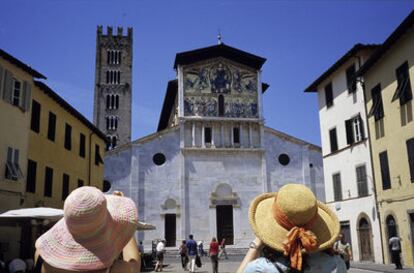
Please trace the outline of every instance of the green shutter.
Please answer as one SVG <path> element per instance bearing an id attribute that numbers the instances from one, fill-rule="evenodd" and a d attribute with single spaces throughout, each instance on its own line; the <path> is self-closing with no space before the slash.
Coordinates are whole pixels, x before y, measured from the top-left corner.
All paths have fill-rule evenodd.
<path id="1" fill-rule="evenodd" d="M 2 97 L 3 83 L 3 76 L 4 72 L 3 74 L 4 70 L 3 68 L 0 64 L 0 97 Z"/>
<path id="2" fill-rule="evenodd" d="M 13 78 L 11 72 L 7 70 L 5 70 L 4 80 L 3 97 L 4 100 L 10 103 L 12 102 L 12 92 Z"/>
<path id="3" fill-rule="evenodd" d="M 31 87 L 29 83 L 30 82 L 24 81 L 23 86 L 22 103 L 22 108 L 26 111 L 28 111 L 30 109 L 31 95 Z"/>

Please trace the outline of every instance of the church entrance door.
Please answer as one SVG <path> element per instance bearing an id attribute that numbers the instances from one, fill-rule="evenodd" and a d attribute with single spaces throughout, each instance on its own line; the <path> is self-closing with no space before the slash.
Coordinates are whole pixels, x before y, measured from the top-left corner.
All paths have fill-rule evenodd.
<path id="1" fill-rule="evenodd" d="M 224 237 L 226 240 L 226 244 L 231 246 L 234 242 L 233 216 L 233 206 L 231 205 L 217 205 L 216 208 L 216 213 L 217 231 L 217 235 L 219 244 Z"/>
<path id="2" fill-rule="evenodd" d="M 165 214 L 165 235 L 166 245 L 167 247 L 176 246 L 176 214 Z"/>

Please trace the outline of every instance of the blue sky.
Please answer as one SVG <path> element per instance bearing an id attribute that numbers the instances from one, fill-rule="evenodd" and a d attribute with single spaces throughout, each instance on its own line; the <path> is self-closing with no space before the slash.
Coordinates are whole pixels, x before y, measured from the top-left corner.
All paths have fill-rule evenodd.
<path id="1" fill-rule="evenodd" d="M 267 62 L 263 67 L 263 81 L 269 83 L 270 87 L 264 96 L 264 110 L 266 125 L 315 144 L 320 144 L 320 135 L 316 94 L 303 93 L 304 89 L 324 71 L 356 43 L 381 43 L 414 8 L 414 1 L 272 1 L 268 0 L 188 1 L 142 1 L 66 0 L 42 1 L 0 0 L 0 47 L 33 67 L 48 77 L 47 83 L 64 98 L 92 121 L 96 39 L 96 25 L 134 27 L 133 66 L 133 100 L 132 139 L 155 132 L 168 80 L 175 79 L 173 64 L 176 53 L 217 44 L 217 31 L 221 30 L 224 43 L 266 58 Z"/>

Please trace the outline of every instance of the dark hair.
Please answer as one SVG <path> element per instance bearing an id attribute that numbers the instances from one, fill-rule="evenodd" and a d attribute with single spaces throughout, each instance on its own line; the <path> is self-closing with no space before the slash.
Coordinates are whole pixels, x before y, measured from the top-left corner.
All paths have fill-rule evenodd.
<path id="1" fill-rule="evenodd" d="M 213 237 L 212 240 L 214 242 L 218 241 L 217 240 L 216 237 Z"/>
<path id="2" fill-rule="evenodd" d="M 182 244 L 186 244 L 186 240 L 182 240 Z"/>
<path id="3" fill-rule="evenodd" d="M 191 233 L 189 236 L 189 239 L 193 239 L 193 235 Z"/>
<path id="4" fill-rule="evenodd" d="M 288 271 L 287 269 L 286 273 L 300 273 L 307 269 L 308 265 L 306 261 L 307 257 L 307 255 L 303 253 L 302 259 L 303 257 L 302 271 L 299 271 L 295 269 L 290 268 L 290 259 L 287 257 L 283 255 L 283 253 L 277 251 L 265 245 L 262 250 L 262 256 L 269 260 L 270 262 L 274 263 L 278 261 L 284 260 L 283 264 L 287 265 L 288 267 Z"/>

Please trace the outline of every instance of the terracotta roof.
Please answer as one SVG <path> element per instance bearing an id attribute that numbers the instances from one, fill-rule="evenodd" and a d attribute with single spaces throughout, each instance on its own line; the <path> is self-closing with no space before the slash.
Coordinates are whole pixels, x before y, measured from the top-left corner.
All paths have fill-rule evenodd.
<path id="1" fill-rule="evenodd" d="M 179 53 L 176 54 L 176 58 L 174 64 L 174 68 L 177 68 L 178 65 L 184 65 L 213 58 L 218 57 L 223 57 L 245 65 L 256 69 L 260 69 L 264 63 L 265 63 L 266 59 L 249 53 L 223 44 L 222 44 L 212 46 L 193 50 Z"/>
<path id="2" fill-rule="evenodd" d="M 317 89 L 320 84 L 325 80 L 341 66 L 345 63 L 352 57 L 357 54 L 358 51 L 365 49 L 374 49 L 380 46 L 376 44 L 363 44 L 359 43 L 355 45 L 344 55 L 330 67 L 320 76 L 311 84 L 306 88 L 304 92 L 317 92 Z"/>
<path id="3" fill-rule="evenodd" d="M 362 76 L 365 73 L 384 55 L 414 24 L 414 9 L 404 20 L 394 31 L 384 42 L 371 56 L 364 64 L 361 68 L 357 73 L 358 76 Z"/>
<path id="4" fill-rule="evenodd" d="M 85 117 L 73 107 L 48 86 L 44 83 L 40 81 L 39 81 L 34 80 L 34 84 L 47 95 L 57 102 L 57 103 L 83 123 L 86 126 L 91 130 L 98 136 L 106 142 L 107 138 L 105 134 L 101 131 L 94 125 Z"/>
<path id="5" fill-rule="evenodd" d="M 46 77 L 44 75 L 37 71 L 32 68 L 28 65 L 19 60 L 6 52 L 4 50 L 0 49 L 0 56 L 2 57 L 6 60 L 20 68 L 31 75 L 36 78 L 46 79 Z"/>

